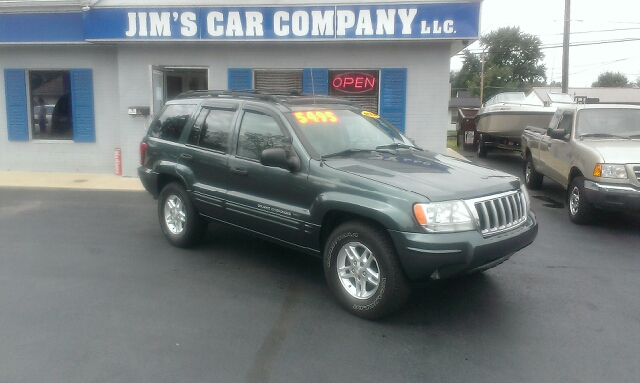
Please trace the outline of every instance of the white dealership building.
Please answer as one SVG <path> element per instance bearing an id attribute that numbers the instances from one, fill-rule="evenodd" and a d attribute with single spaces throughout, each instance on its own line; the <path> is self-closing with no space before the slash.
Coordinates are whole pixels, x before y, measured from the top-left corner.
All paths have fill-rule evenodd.
<path id="1" fill-rule="evenodd" d="M 201 0 L 174 1 L 124 0 L 35 0 L 22 2 L 0 2 L 0 148 L 0 171 L 30 171 L 116 173 L 137 177 L 139 143 L 153 115 L 168 101 L 183 91 L 203 89 L 233 89 L 284 90 L 346 97 L 389 120 L 422 147 L 441 152 L 445 151 L 448 116 L 450 58 L 478 38 L 481 0 L 382 2 L 348 0 L 339 4 L 327 1 L 268 2 L 256 0 L 210 2 Z"/>

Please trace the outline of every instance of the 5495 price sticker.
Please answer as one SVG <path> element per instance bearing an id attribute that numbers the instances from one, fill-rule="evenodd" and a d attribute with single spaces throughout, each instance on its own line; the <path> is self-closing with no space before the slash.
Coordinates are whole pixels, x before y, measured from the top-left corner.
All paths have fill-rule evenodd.
<path id="1" fill-rule="evenodd" d="M 305 112 L 294 112 L 293 114 L 300 124 L 317 123 L 336 123 L 340 122 L 339 118 L 331 111 L 307 111 Z"/>

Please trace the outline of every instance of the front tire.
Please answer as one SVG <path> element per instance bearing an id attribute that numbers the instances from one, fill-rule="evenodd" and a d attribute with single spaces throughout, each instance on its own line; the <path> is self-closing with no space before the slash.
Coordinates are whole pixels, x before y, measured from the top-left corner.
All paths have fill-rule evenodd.
<path id="1" fill-rule="evenodd" d="M 333 231 L 327 240 L 324 251 L 324 266 L 325 276 L 330 289 L 342 307 L 347 311 L 357 316 L 372 320 L 381 318 L 398 310 L 408 299 L 410 292 L 410 285 L 401 267 L 393 244 L 386 232 L 369 223 L 358 221 L 343 223 Z"/>
<path id="2" fill-rule="evenodd" d="M 541 188 L 543 183 L 543 174 L 536 171 L 531 155 L 528 155 L 524 167 L 524 175 L 525 183 L 528 188 L 532 190 L 537 190 Z"/>
<path id="3" fill-rule="evenodd" d="M 163 188 L 158 199 L 158 214 L 160 225 L 165 236 L 170 243 L 177 247 L 185 248 L 193 246 L 201 240 L 206 230 L 207 226 L 194 207 L 188 194 L 182 186 L 176 183 L 170 183 Z"/>
<path id="4" fill-rule="evenodd" d="M 584 225 L 592 223 L 594 219 L 595 208 L 593 206 L 587 199 L 584 190 L 584 177 L 578 176 L 573 179 L 568 189 L 568 211 L 570 220 L 575 224 Z"/>

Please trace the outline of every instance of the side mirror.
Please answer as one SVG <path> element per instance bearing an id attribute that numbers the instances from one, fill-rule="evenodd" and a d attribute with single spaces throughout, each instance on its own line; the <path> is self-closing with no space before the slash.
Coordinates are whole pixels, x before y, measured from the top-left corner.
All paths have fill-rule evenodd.
<path id="1" fill-rule="evenodd" d="M 293 152 L 292 157 L 288 158 L 286 152 L 283 148 L 270 148 L 262 151 L 261 156 L 260 163 L 265 166 L 275 167 L 279 167 L 294 172 L 300 169 L 301 165 L 299 158 Z"/>
<path id="2" fill-rule="evenodd" d="M 565 136 L 567 136 L 567 134 L 564 129 L 551 129 L 549 133 L 549 136 L 553 139 L 565 139 Z"/>

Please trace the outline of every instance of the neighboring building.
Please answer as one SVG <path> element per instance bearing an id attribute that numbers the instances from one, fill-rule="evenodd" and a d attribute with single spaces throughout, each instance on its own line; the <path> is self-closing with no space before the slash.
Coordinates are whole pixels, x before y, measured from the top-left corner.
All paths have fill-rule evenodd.
<path id="1" fill-rule="evenodd" d="M 471 96 L 468 91 L 458 91 L 455 97 L 450 98 L 449 103 L 449 118 L 450 124 L 448 130 L 456 130 L 456 125 L 458 117 L 458 108 L 481 108 L 481 103 L 480 98 Z"/>
<path id="2" fill-rule="evenodd" d="M 640 105 L 640 88 L 604 88 L 568 88 L 568 94 L 572 96 L 574 100 L 584 100 L 588 103 L 616 103 Z M 527 97 L 534 97 L 546 104 L 549 100 L 548 93 L 562 93 L 561 87 L 534 87 Z"/>
<path id="3" fill-rule="evenodd" d="M 139 143 L 152 117 L 167 101 L 183 91 L 202 89 L 276 89 L 345 96 L 388 119 L 423 147 L 442 152 L 446 149 L 446 128 L 451 119 L 448 114 L 450 57 L 478 39 L 481 0 L 397 1 L 348 0 L 339 4 L 322 0 L 264 2 L 260 0 L 221 1 L 213 5 L 205 0 L 47 0 L 0 2 L 0 126 L 0 170 L 114 173 L 114 152 L 121 150 L 122 175 L 137 176 Z M 39 124 L 40 105 L 48 105 L 51 112 L 43 124 Z"/>

